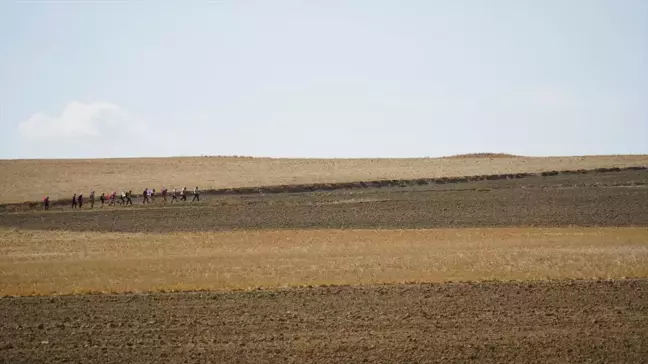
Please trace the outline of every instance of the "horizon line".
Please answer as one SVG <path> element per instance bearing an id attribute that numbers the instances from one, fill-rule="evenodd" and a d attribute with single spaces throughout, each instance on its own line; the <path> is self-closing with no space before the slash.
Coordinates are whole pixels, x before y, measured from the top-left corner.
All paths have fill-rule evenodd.
<path id="1" fill-rule="evenodd" d="M 383 156 L 343 157 L 312 157 L 270 156 L 238 155 L 206 155 L 208 154 L 195 155 L 146 156 L 94 157 L 50 157 L 28 158 L 0 158 L 0 161 L 28 161 L 51 160 L 97 160 L 120 159 L 162 159 L 185 158 L 212 158 L 235 159 L 259 159 L 290 160 L 335 160 L 390 159 L 433 159 L 456 158 L 567 158 L 590 157 L 638 156 L 648 156 L 648 153 L 600 154 L 558 155 L 522 155 L 507 153 L 480 152 L 476 153 L 466 153 L 438 156 L 418 156 L 396 157 Z"/>

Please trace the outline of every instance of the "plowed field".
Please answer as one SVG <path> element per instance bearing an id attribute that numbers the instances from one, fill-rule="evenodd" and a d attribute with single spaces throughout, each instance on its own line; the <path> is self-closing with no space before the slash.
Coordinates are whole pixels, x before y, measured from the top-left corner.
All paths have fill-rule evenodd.
<path id="1" fill-rule="evenodd" d="M 290 159 L 211 157 L 153 158 L 70 160 L 0 160 L 0 203 L 32 201 L 39 201 L 47 194 L 54 200 L 71 198 L 73 193 L 106 192 L 132 189 L 138 193 L 145 188 L 175 187 L 179 189 L 185 186 L 206 189 L 310 183 L 352 182 L 387 179 L 405 179 L 443 177 L 455 177 L 488 174 L 534 172 L 638 166 L 648 166 L 648 155 L 619 155 L 613 156 L 559 157 L 451 158 L 367 159 Z"/>
<path id="2" fill-rule="evenodd" d="M 95 296 L 38 297 L 0 300 L 3 319 L 0 324 L 0 358 L 6 363 L 65 362 L 100 363 L 204 363 L 223 362 L 246 363 L 282 362 L 353 363 L 363 362 L 404 363 L 436 363 L 459 362 L 498 363 L 521 362 L 528 363 L 589 362 L 612 363 L 643 363 L 648 356 L 648 280 L 626 280 L 622 281 L 582 281 L 547 283 L 503 283 L 338 287 L 246 292 Z"/>
<path id="3" fill-rule="evenodd" d="M 644 170 L 390 188 L 227 196 L 203 196 L 200 203 L 142 205 L 75 210 L 59 206 L 49 211 L 11 206 L 0 206 L 0 289 L 3 295 L 19 295 L 0 299 L 0 362 L 14 363 L 55 362 L 111 363 L 179 362 L 412 362 L 615 362 L 640 363 L 648 354 L 648 172 Z M 139 292 L 143 293 L 61 295 L 85 292 Z M 163 293 L 159 291 L 204 289 L 217 291 Z"/>
<path id="4" fill-rule="evenodd" d="M 648 170 L 532 178 L 518 180 L 484 181 L 443 185 L 429 185 L 416 187 L 345 190 L 328 192 L 261 194 L 237 196 L 202 196 L 203 200 L 199 203 L 162 204 L 159 197 L 154 205 L 143 205 L 136 199 L 134 207 L 107 207 L 82 210 L 72 210 L 68 207 L 45 211 L 37 210 L 0 214 L 0 226 L 27 229 L 81 231 L 165 233 L 175 231 L 214 231 L 240 229 L 380 228 L 500 227 L 529 226 L 550 227 L 573 226 L 648 226 Z"/>

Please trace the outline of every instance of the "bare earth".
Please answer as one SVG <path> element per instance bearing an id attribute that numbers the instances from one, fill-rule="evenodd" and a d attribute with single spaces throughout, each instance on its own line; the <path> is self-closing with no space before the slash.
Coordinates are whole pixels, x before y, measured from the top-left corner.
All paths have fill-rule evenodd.
<path id="1" fill-rule="evenodd" d="M 163 185 L 169 188 L 186 186 L 207 189 L 309 183 L 351 182 L 384 179 L 403 179 L 468 176 L 473 175 L 533 172 L 639 166 L 648 166 L 648 155 L 620 156 L 556 157 L 541 158 L 519 157 L 490 158 L 486 157 L 387 159 L 288 159 L 209 157 L 125 159 L 63 160 L 0 160 L 0 203 L 31 201 L 39 201 L 47 194 L 54 200 L 71 197 L 73 193 L 83 193 L 87 196 L 92 189 L 101 192 L 118 191 L 131 189 L 138 192 L 146 188 L 160 189 Z"/>
<path id="2" fill-rule="evenodd" d="M 0 205 L 0 293 L 23 296 L 0 298 L 0 362 L 174 363 L 187 362 L 314 362 L 321 363 L 360 362 L 544 362 L 644 363 L 648 351 L 648 171 L 636 170 L 464 183 L 302 193 L 208 196 L 198 203 L 142 205 L 75 210 L 60 205 L 47 212 L 28 205 Z M 222 292 L 135 293 L 29 297 L 25 295 L 97 292 L 182 291 L 214 288 Z M 419 282 L 415 284 L 374 285 L 385 282 Z M 289 286 L 334 285 L 342 286 L 289 288 Z"/>
<path id="3" fill-rule="evenodd" d="M 305 363 L 445 363 L 449 362 L 502 363 L 643 363 L 648 356 L 648 279 L 615 281 L 590 281 L 417 285 L 309 288 L 285 290 L 218 293 L 176 293 L 141 295 L 40 297 L 0 299 L 0 361 L 9 363 L 66 362 L 93 363 L 263 363 L 272 362 Z"/>
<path id="4" fill-rule="evenodd" d="M 107 207 L 72 211 L 69 207 L 59 207 L 51 211 L 31 210 L 0 214 L 0 294 L 39 294 L 204 289 L 239 289 L 317 284 L 363 284 L 409 282 L 441 282 L 451 280 L 648 277 L 648 172 L 643 170 L 550 177 L 536 177 L 520 180 L 481 181 L 461 184 L 307 193 L 242 196 L 206 196 L 208 200 L 197 203 L 138 205 L 131 207 Z"/>
<path id="5" fill-rule="evenodd" d="M 133 207 L 110 207 L 79 210 L 72 211 L 69 206 L 57 207 L 49 211 L 42 211 L 40 205 L 36 209 L 0 214 L 0 226 L 9 228 L 101 232 L 140 232 L 153 233 L 274 229 L 357 228 L 370 229 L 510 227 L 627 226 L 648 226 L 648 170 L 604 173 L 580 174 L 549 177 L 534 177 L 516 180 L 483 181 L 444 185 L 428 185 L 415 187 L 344 190 L 328 192 L 261 194 L 234 196 L 203 196 L 201 203 L 162 204 L 159 198 L 153 205 L 142 205 L 141 199 L 136 199 Z"/>

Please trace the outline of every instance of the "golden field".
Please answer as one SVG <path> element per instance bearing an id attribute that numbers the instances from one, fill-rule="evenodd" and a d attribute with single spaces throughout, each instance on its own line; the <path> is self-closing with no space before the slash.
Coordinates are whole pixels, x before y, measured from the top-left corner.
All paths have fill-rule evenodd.
<path id="1" fill-rule="evenodd" d="M 138 192 L 147 187 L 159 189 L 163 185 L 169 188 L 186 186 L 191 189 L 196 186 L 206 189 L 290 184 L 348 182 L 387 179 L 400 179 L 450 177 L 473 175 L 514 173 L 638 166 L 648 166 L 648 155 L 622 156 L 550 157 L 543 158 L 521 157 L 488 157 L 387 159 L 286 159 L 231 157 L 196 157 L 71 160 L 0 160 L 0 203 L 40 201 L 45 194 L 53 199 L 68 198 L 74 193 L 88 193 L 94 188 L 98 193 L 128 189 Z"/>
<path id="2" fill-rule="evenodd" d="M 532 280 L 543 279 L 648 277 L 648 228 L 483 228 L 404 230 L 302 230 L 203 232 L 162 234 L 140 233 L 112 233 L 22 230 L 2 227 L 0 234 L 0 295 L 33 295 L 111 292 L 180 290 L 220 290 L 309 285 L 502 280 Z"/>

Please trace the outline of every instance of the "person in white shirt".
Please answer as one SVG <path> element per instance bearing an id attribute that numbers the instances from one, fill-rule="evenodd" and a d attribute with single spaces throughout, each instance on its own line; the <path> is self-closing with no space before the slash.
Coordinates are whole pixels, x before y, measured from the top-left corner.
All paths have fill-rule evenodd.
<path id="1" fill-rule="evenodd" d="M 196 201 L 200 201 L 199 196 L 199 190 L 197 186 L 196 186 L 193 192 L 193 197 L 192 202 L 198 200 Z"/>

